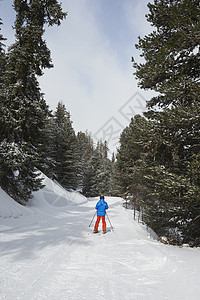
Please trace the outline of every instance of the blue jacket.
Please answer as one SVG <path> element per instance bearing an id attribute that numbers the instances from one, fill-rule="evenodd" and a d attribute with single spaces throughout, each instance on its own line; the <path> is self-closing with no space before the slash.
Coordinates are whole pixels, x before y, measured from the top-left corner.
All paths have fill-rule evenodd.
<path id="1" fill-rule="evenodd" d="M 108 205 L 106 201 L 104 199 L 100 199 L 97 203 L 95 208 L 97 209 L 97 215 L 101 216 L 105 216 L 106 212 L 106 209 L 108 209 Z"/>

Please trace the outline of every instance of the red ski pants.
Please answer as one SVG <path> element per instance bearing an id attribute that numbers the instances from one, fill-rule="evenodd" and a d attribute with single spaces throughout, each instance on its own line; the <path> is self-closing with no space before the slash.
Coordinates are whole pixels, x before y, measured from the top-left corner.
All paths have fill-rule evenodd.
<path id="1" fill-rule="evenodd" d="M 103 231 L 106 231 L 106 225 L 105 216 L 101 216 L 97 215 L 97 218 L 94 229 L 95 230 L 97 231 L 98 229 L 99 223 L 102 217 L 102 227 Z"/>

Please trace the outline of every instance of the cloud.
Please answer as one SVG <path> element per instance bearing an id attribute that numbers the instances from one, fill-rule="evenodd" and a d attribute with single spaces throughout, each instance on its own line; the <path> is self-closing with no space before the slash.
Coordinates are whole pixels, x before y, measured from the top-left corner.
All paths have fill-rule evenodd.
<path id="1" fill-rule="evenodd" d="M 143 36 L 149 33 L 152 29 L 152 28 L 149 22 L 147 22 L 145 15 L 149 13 L 149 9 L 148 9 L 147 5 L 149 2 L 153 2 L 153 0 L 142 0 L 144 1 L 139 0 L 129 1 L 131 0 L 126 0 L 122 3 L 124 3 L 123 7 L 129 29 L 133 32 L 134 37 L 138 37 L 139 35 Z"/>
<path id="2" fill-rule="evenodd" d="M 100 22 L 95 18 L 100 8 L 90 5 L 91 1 L 71 1 L 65 3 L 64 7 L 68 12 L 67 20 L 62 23 L 61 27 L 48 30 L 46 37 L 53 56 L 54 69 L 45 71 L 45 75 L 41 79 L 41 85 L 46 94 L 47 101 L 53 108 L 61 98 L 67 108 L 71 112 L 75 127 L 79 130 L 85 130 L 94 131 L 111 117 L 114 112 L 129 98 L 136 88 L 136 82 L 132 74 L 131 55 L 126 57 L 120 57 L 117 49 L 111 42 L 112 38 L 105 34 Z M 123 43 L 120 47 L 125 49 L 127 45 Z M 102 22 L 104 22 L 103 15 Z M 128 63 L 130 65 L 127 69 Z"/>

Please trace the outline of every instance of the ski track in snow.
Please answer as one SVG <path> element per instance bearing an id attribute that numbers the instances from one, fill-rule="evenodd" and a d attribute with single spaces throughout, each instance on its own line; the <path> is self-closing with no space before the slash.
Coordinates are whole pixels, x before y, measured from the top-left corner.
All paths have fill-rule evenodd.
<path id="1" fill-rule="evenodd" d="M 0 299 L 13 300 L 55 300 L 59 299 L 68 300 L 88 299 L 93 300 L 153 300 L 157 299 L 184 300 L 199 300 L 200 290 L 199 280 L 200 276 L 200 249 L 182 248 L 165 245 L 151 239 L 144 226 L 133 220 L 133 212 L 122 207 L 121 198 L 112 198 L 106 197 L 109 207 L 108 214 L 115 230 L 104 235 L 91 234 L 93 227 L 88 227 L 94 213 L 94 209 L 97 199 L 91 200 L 87 203 L 74 207 L 68 207 L 58 211 L 49 213 L 34 213 L 27 217 L 12 220 L 7 219 L 0 231 Z M 108 220 L 107 220 L 107 229 L 111 228 Z"/>

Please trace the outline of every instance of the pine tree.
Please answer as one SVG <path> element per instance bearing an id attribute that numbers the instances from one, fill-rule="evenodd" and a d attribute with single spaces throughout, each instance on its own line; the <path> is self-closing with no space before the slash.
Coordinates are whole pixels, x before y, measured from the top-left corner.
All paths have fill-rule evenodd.
<path id="1" fill-rule="evenodd" d="M 136 76 L 139 80 L 139 86 L 144 89 L 151 89 L 161 94 L 152 98 L 147 105 L 152 106 L 156 105 L 163 106 L 168 106 L 171 104 L 178 104 L 189 105 L 195 101 L 200 101 L 200 89 L 198 80 L 200 73 L 199 44 L 200 18 L 200 4 L 198 0 L 185 0 L 181 1 L 177 0 L 155 0 L 153 4 L 149 3 L 148 5 L 150 13 L 147 16 L 147 20 L 155 28 L 153 32 L 143 38 L 139 37 L 139 42 L 135 47 L 142 50 L 141 56 L 145 58 L 145 62 L 138 64 L 134 62 L 135 71 Z"/>
<path id="2" fill-rule="evenodd" d="M 111 176 L 112 164 L 109 158 L 108 157 L 108 149 L 107 142 L 99 141 L 96 147 L 91 148 L 92 151 L 90 151 L 90 156 L 85 162 L 84 174 L 83 179 L 83 186 L 82 190 L 83 194 L 87 197 L 95 197 L 101 195 L 110 194 L 111 190 Z"/>
<path id="3" fill-rule="evenodd" d="M 0 112 L 1 117 L 0 122 L 0 139 L 1 147 L 0 156 L 1 174 L 0 183 L 3 189 L 18 202 L 23 203 L 29 199 L 32 191 L 36 190 L 42 186 L 37 174 L 35 172 L 35 167 L 37 163 L 38 157 L 37 149 L 42 128 L 44 128 L 45 122 L 48 115 L 48 108 L 41 92 L 37 78 L 42 75 L 43 69 L 52 67 L 50 52 L 43 39 L 44 29 L 44 25 L 60 25 L 60 21 L 67 16 L 62 11 L 61 7 L 56 0 L 44 1 L 37 0 L 32 1 L 14 0 L 14 8 L 17 14 L 14 28 L 16 33 L 16 41 L 9 49 L 6 58 L 5 72 L 2 78 L 2 85 L 0 97 L 1 101 Z"/>
<path id="4" fill-rule="evenodd" d="M 87 189 L 87 195 L 90 197 L 95 197 L 99 195 L 99 190 L 98 181 L 99 183 L 98 174 L 98 170 L 100 169 L 101 161 L 98 151 L 95 148 L 92 157 L 90 158 L 89 163 L 87 169 L 87 175 L 88 173 L 87 181 L 87 185 L 84 184 L 84 185 Z"/>
<path id="5" fill-rule="evenodd" d="M 97 144 L 96 150 L 98 159 L 101 162 L 98 164 L 98 168 L 96 170 L 97 183 L 97 187 L 98 195 L 109 195 L 111 188 L 111 177 L 112 163 L 108 157 L 108 146 L 106 141 L 99 141 Z"/>
<path id="6" fill-rule="evenodd" d="M 90 160 L 93 154 L 94 148 L 94 144 L 91 136 L 88 132 L 84 133 L 82 132 L 78 132 L 77 137 L 77 174 L 78 186 L 78 190 L 83 193 L 86 194 L 88 189 L 89 184 L 88 184 L 90 176 L 90 173 L 88 165 L 90 164 Z"/>
<path id="7" fill-rule="evenodd" d="M 52 138 L 51 145 L 52 143 L 51 157 L 54 162 L 55 160 L 54 175 L 56 180 L 64 187 L 68 189 L 75 189 L 77 186 L 77 178 L 76 174 L 77 168 L 77 151 L 76 136 L 70 118 L 70 113 L 66 110 L 65 105 L 59 102 L 55 113 L 53 122 L 51 124 L 51 132 Z"/>
<path id="8" fill-rule="evenodd" d="M 159 113 L 158 118 L 159 122 L 154 123 L 154 134 L 150 143 L 152 151 L 154 154 L 154 164 L 148 168 L 149 174 L 146 178 L 151 188 L 151 194 L 156 195 L 160 213 L 155 211 L 154 222 L 161 225 L 160 218 L 164 219 L 165 225 L 162 226 L 165 233 L 170 230 L 172 233 L 172 226 L 176 232 L 178 229 L 183 235 L 183 239 L 188 226 L 193 222 L 192 214 L 196 220 L 196 209 L 198 205 L 198 200 L 200 193 L 200 187 L 198 179 L 198 172 L 195 174 L 194 164 L 197 168 L 198 162 L 197 156 L 200 150 L 200 141 L 199 136 L 200 124 L 199 126 L 200 107 L 198 103 L 189 107 L 179 106 L 164 110 L 163 113 Z M 196 205 L 193 204 L 196 198 Z"/>
<path id="9" fill-rule="evenodd" d="M 193 168 L 199 167 L 199 159 L 198 155 L 200 142 L 199 137 L 199 104 L 200 100 L 199 71 L 199 50 L 200 8 L 199 1 L 155 0 L 153 4 L 148 4 L 150 12 L 147 16 L 147 20 L 155 27 L 154 31 L 143 38 L 139 38 L 139 43 L 135 46 L 142 51 L 145 62 L 140 64 L 134 63 L 135 73 L 139 81 L 140 88 L 151 89 L 159 93 L 148 102 L 149 111 L 144 115 L 153 122 L 148 145 L 149 149 L 145 159 L 146 171 L 143 175 L 143 183 L 148 189 L 148 197 L 146 197 L 146 221 L 160 234 L 165 234 L 170 238 L 172 243 L 189 242 L 194 245 L 199 244 L 200 240 L 197 228 L 199 224 L 198 214 L 200 189 L 198 175 Z M 156 111 L 156 105 L 161 106 L 162 110 Z"/>
<path id="10" fill-rule="evenodd" d="M 120 146 L 117 152 L 117 159 L 116 166 L 118 170 L 118 176 L 121 188 L 121 194 L 125 196 L 130 195 L 135 198 L 137 194 L 142 193 L 142 185 L 141 183 L 142 169 L 146 167 L 146 153 L 148 149 L 149 145 L 150 136 L 151 128 L 151 122 L 146 120 L 145 118 L 137 114 L 131 121 L 131 123 L 125 128 L 120 137 Z"/>
<path id="11" fill-rule="evenodd" d="M 111 164 L 110 182 L 110 195 L 115 196 L 121 196 L 120 190 L 121 192 L 120 181 L 120 174 L 118 169 L 117 168 L 117 162 L 115 153 L 113 151 L 112 155 Z"/>
<path id="12" fill-rule="evenodd" d="M 41 135 L 39 143 L 37 149 L 39 156 L 37 162 L 36 167 L 41 171 L 48 177 L 54 180 L 56 176 L 55 176 L 54 172 L 56 164 L 56 163 L 52 156 L 52 153 L 54 145 L 54 134 L 53 130 L 54 126 L 54 121 L 53 117 L 52 112 L 51 112 L 48 119 L 46 120 L 44 129 L 41 131 Z"/>

